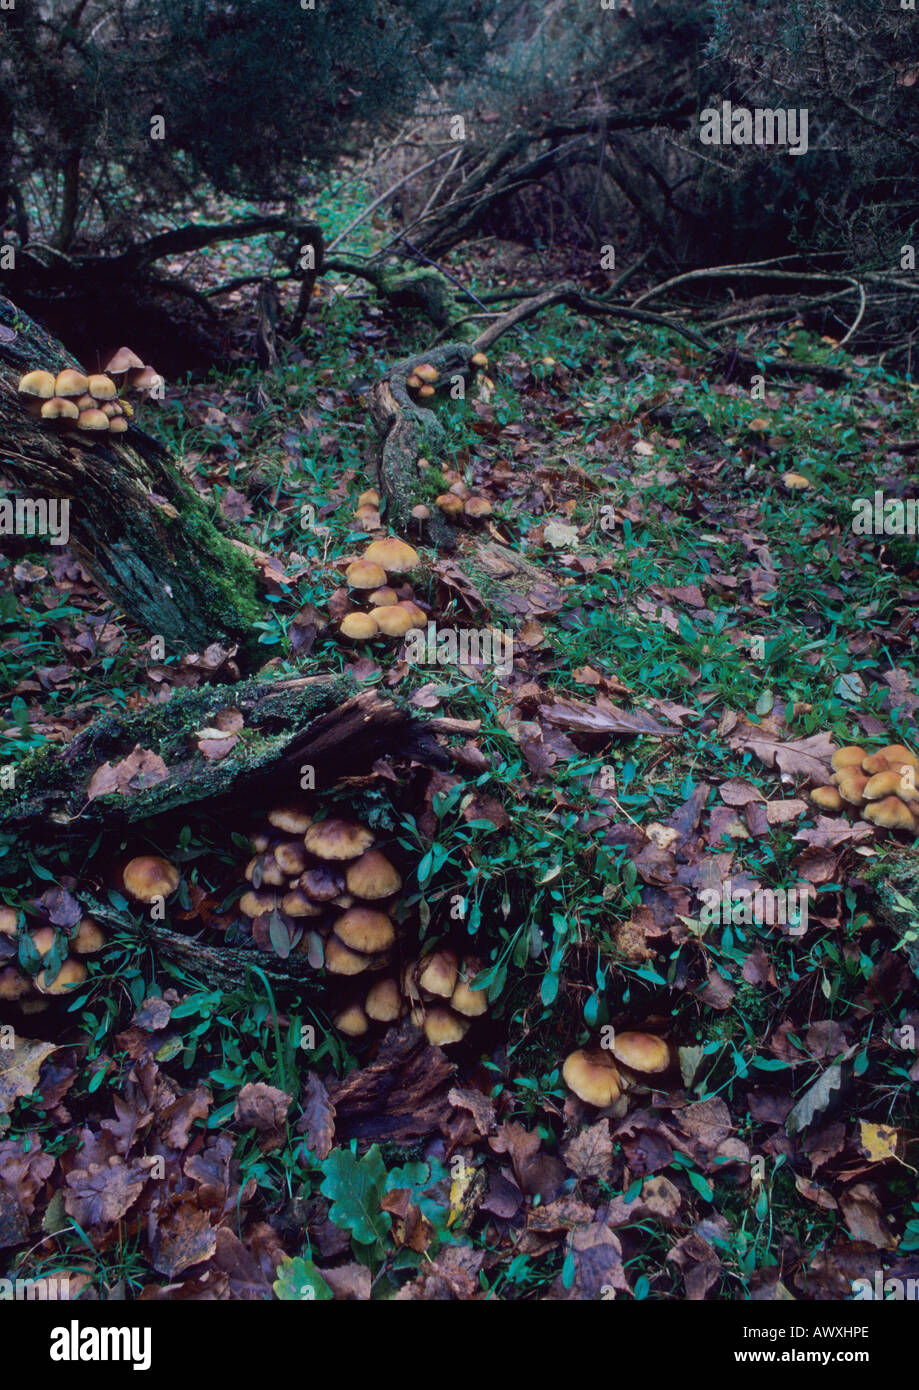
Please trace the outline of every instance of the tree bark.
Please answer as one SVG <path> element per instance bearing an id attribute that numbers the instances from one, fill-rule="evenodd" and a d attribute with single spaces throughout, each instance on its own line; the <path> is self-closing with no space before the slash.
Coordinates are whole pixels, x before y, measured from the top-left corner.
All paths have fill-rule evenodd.
<path id="1" fill-rule="evenodd" d="M 25 371 L 40 367 L 55 372 L 75 364 L 60 344 L 6 299 L 0 297 L 0 472 L 18 496 L 67 502 L 71 545 L 105 594 L 147 632 L 162 635 L 169 651 L 199 650 L 214 642 L 238 649 L 243 665 L 256 657 L 254 624 L 262 612 L 257 600 L 256 573 L 249 559 L 217 530 L 210 510 L 183 478 L 166 451 L 135 425 L 118 436 L 58 428 L 28 415 L 17 392 L 18 379 Z"/>

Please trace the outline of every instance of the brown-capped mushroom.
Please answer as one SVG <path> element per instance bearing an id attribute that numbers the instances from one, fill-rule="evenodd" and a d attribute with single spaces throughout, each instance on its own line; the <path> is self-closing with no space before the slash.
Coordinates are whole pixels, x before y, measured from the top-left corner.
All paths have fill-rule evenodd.
<path id="1" fill-rule="evenodd" d="M 88 378 L 82 373 L 73 369 L 64 369 L 57 376 L 52 394 L 63 398 L 80 398 L 88 394 Z"/>
<path id="2" fill-rule="evenodd" d="M 85 916 L 80 921 L 76 932 L 70 943 L 72 950 L 81 955 L 94 954 L 102 949 L 106 941 L 106 935 L 101 926 L 91 917 Z"/>
<path id="3" fill-rule="evenodd" d="M 604 1050 L 577 1050 L 567 1057 L 563 1066 L 563 1078 L 568 1088 L 584 1102 L 598 1108 L 604 1108 L 618 1099 L 621 1093 L 620 1077 L 612 1055 Z"/>
<path id="4" fill-rule="evenodd" d="M 851 745 L 836 750 L 831 758 L 831 765 L 835 773 L 847 768 L 855 768 L 860 769 L 863 759 L 868 755 L 865 749 L 859 746 Z"/>
<path id="5" fill-rule="evenodd" d="M 311 899 L 300 888 L 294 888 L 285 893 L 281 899 L 281 908 L 284 913 L 293 918 L 310 918 L 320 916 L 323 909 Z"/>
<path id="6" fill-rule="evenodd" d="M 114 400 L 117 394 L 117 389 L 113 380 L 105 374 L 92 374 L 87 379 L 87 392 L 96 400 L 110 401 Z"/>
<path id="7" fill-rule="evenodd" d="M 62 395 L 66 393 L 56 393 L 56 384 L 54 376 L 49 372 L 42 370 L 33 370 L 23 375 L 18 382 L 18 392 L 23 395 L 31 397 L 37 400 L 50 400 L 57 394 Z"/>
<path id="8" fill-rule="evenodd" d="M 101 410 L 94 408 L 80 410 L 77 422 L 77 429 L 85 431 L 107 431 L 109 427 L 109 419 Z"/>
<path id="9" fill-rule="evenodd" d="M 44 402 L 41 408 L 41 418 L 47 420 L 56 420 L 60 419 L 75 420 L 79 417 L 79 410 L 74 401 L 63 397 L 53 397 Z"/>
<path id="10" fill-rule="evenodd" d="M 345 881 L 348 892 L 358 898 L 370 901 L 389 897 L 398 892 L 402 885 L 401 875 L 381 851 L 372 848 L 349 863 L 345 872 Z"/>
<path id="11" fill-rule="evenodd" d="M 420 563 L 420 556 L 414 548 L 398 538 L 391 536 L 380 538 L 371 542 L 364 555 L 365 560 L 380 565 L 387 575 L 393 574 L 400 575 L 408 573 Z"/>
<path id="12" fill-rule="evenodd" d="M 307 857 L 305 847 L 302 839 L 293 841 L 283 842 L 275 847 L 274 857 L 278 866 L 288 878 L 296 877 L 303 873 L 307 865 Z"/>
<path id="13" fill-rule="evenodd" d="M 421 1025 L 428 1042 L 433 1046 L 448 1046 L 460 1042 L 465 1036 L 470 1026 L 470 1019 L 459 1016 L 443 1005 L 436 1005 L 425 1009 Z"/>
<path id="14" fill-rule="evenodd" d="M 290 835 L 304 835 L 310 828 L 313 822 L 312 816 L 301 807 L 293 804 L 285 804 L 274 808 L 268 812 L 267 818 L 269 825 Z M 268 848 L 266 843 L 262 848 Z"/>
<path id="15" fill-rule="evenodd" d="M 914 831 L 917 826 L 916 819 L 906 805 L 897 796 L 889 796 L 881 800 L 870 802 L 863 810 L 863 817 L 884 829 Z"/>
<path id="16" fill-rule="evenodd" d="M 418 983 L 423 991 L 448 999 L 452 996 L 457 982 L 459 963 L 455 952 L 448 948 L 441 948 L 433 951 L 421 960 L 418 975 Z"/>
<path id="17" fill-rule="evenodd" d="M 125 891 L 137 901 L 148 903 L 159 897 L 169 897 L 177 888 L 180 881 L 179 870 L 167 860 L 158 856 L 145 855 L 136 857 L 130 860 L 125 867 L 122 875 Z"/>
<path id="18" fill-rule="evenodd" d="M 368 956 L 352 950 L 333 934 L 327 940 L 325 944 L 324 961 L 325 967 L 330 973 L 351 976 L 361 973 L 369 969 L 371 963 Z"/>
<path id="19" fill-rule="evenodd" d="M 387 576 L 386 572 L 380 565 L 365 559 L 358 559 L 349 564 L 345 572 L 345 579 L 350 588 L 360 590 L 373 590 L 386 584 Z"/>
<path id="20" fill-rule="evenodd" d="M 131 371 L 142 371 L 145 365 L 137 355 L 127 347 L 121 346 L 113 355 L 104 368 L 105 373 L 117 376 L 123 375 Z"/>
<path id="21" fill-rule="evenodd" d="M 373 616 L 359 611 L 356 611 L 345 615 L 340 624 L 340 632 L 342 636 L 351 641 L 368 641 L 379 635 L 379 626 Z"/>
<path id="22" fill-rule="evenodd" d="M 362 1007 L 357 1003 L 353 1003 L 335 1015 L 333 1022 L 338 1031 L 350 1037 L 361 1037 L 369 1031 L 369 1023 Z"/>
<path id="23" fill-rule="evenodd" d="M 834 786 L 822 786 L 811 790 L 810 798 L 819 809 L 835 812 L 841 811 L 844 803 L 838 788 Z"/>
<path id="24" fill-rule="evenodd" d="M 464 503 L 464 512 L 467 517 L 473 520 L 483 520 L 492 515 L 492 505 L 486 498 L 479 496 L 474 496 L 467 499 Z"/>
<path id="25" fill-rule="evenodd" d="M 439 509 L 447 516 L 452 518 L 464 515 L 464 506 L 462 500 L 453 493 L 447 492 L 436 497 L 435 502 Z"/>
<path id="26" fill-rule="evenodd" d="M 370 616 L 374 619 L 379 629 L 385 636 L 394 637 L 402 636 L 417 624 L 405 604 L 400 602 L 394 605 L 387 605 L 371 610 Z"/>
<path id="27" fill-rule="evenodd" d="M 354 906 L 341 914 L 333 924 L 333 932 L 348 949 L 365 954 L 377 954 L 387 950 L 394 944 L 396 937 L 395 930 L 389 917 L 380 911 L 362 906 Z"/>
<path id="28" fill-rule="evenodd" d="M 373 846 L 374 834 L 364 826 L 335 817 L 312 824 L 305 836 L 305 844 L 310 853 L 323 860 L 341 861 L 354 859 Z"/>
<path id="29" fill-rule="evenodd" d="M 479 963 L 467 960 L 463 964 L 450 1001 L 451 1009 L 467 1017 L 479 1017 L 487 1012 L 487 998 L 484 990 L 473 990 L 470 983 L 479 972 Z"/>
<path id="30" fill-rule="evenodd" d="M 369 990 L 364 1005 L 366 1016 L 376 1022 L 391 1023 L 397 1020 L 401 1014 L 402 1002 L 397 982 L 394 978 L 388 977 L 376 982 Z"/>
<path id="31" fill-rule="evenodd" d="M 52 980 L 47 970 L 42 970 L 35 980 L 35 985 L 41 994 L 56 995 L 64 995 L 75 989 L 87 979 L 89 973 L 84 963 L 71 957 L 62 963 L 61 968 Z"/>
<path id="32" fill-rule="evenodd" d="M 239 903 L 240 910 L 246 917 L 255 918 L 273 912 L 277 906 L 277 896 L 273 891 L 261 890 L 249 890 L 241 896 Z"/>
<path id="33" fill-rule="evenodd" d="M 634 1072 L 646 1075 L 654 1075 L 667 1071 L 671 1064 L 670 1050 L 666 1042 L 656 1035 L 635 1031 L 627 1031 L 615 1034 L 612 1050 L 614 1057 L 623 1066 Z"/>

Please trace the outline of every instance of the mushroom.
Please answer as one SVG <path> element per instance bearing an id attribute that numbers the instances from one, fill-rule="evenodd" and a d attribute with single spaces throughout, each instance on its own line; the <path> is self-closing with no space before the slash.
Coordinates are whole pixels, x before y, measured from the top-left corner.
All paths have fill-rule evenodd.
<path id="1" fill-rule="evenodd" d="M 420 556 L 413 547 L 396 537 L 384 537 L 372 542 L 368 547 L 363 558 L 379 565 L 389 574 L 406 574 L 420 563 Z"/>
<path id="2" fill-rule="evenodd" d="M 856 806 L 861 805 L 865 798 L 864 796 L 865 788 L 869 779 L 852 767 L 844 769 L 838 776 L 837 786 L 843 800 Z"/>
<path id="3" fill-rule="evenodd" d="M 457 517 L 464 514 L 464 505 L 461 499 L 451 492 L 439 495 L 435 500 L 436 504 L 445 515 L 449 517 Z"/>
<path id="4" fill-rule="evenodd" d="M 810 798 L 820 809 L 837 812 L 843 808 L 843 800 L 837 787 L 831 786 L 821 786 L 811 791 Z"/>
<path id="5" fill-rule="evenodd" d="M 456 986 L 458 973 L 458 959 L 455 952 L 448 948 L 444 948 L 433 951 L 421 960 L 418 976 L 418 983 L 423 991 L 449 999 L 452 995 Z"/>
<path id="6" fill-rule="evenodd" d="M 34 370 L 27 373 L 20 378 L 17 389 L 20 394 L 43 400 L 51 400 L 56 394 L 63 395 L 67 393 L 56 392 L 56 384 L 54 376 L 49 372 L 42 370 Z"/>
<path id="7" fill-rule="evenodd" d="M 378 910 L 361 906 L 353 906 L 340 915 L 333 924 L 333 931 L 342 943 L 351 950 L 365 954 L 377 954 L 390 948 L 395 943 L 396 935 L 390 918 Z"/>
<path id="8" fill-rule="evenodd" d="M 103 369 L 107 374 L 116 375 L 122 375 L 131 371 L 142 371 L 145 365 L 137 355 L 127 347 L 122 346 L 115 353 Z"/>
<path id="9" fill-rule="evenodd" d="M 149 903 L 160 897 L 168 897 L 178 888 L 180 877 L 178 869 L 166 859 L 156 856 L 139 856 L 130 860 L 124 869 L 122 877 L 125 889 L 129 896 L 138 901 Z"/>
<path id="10" fill-rule="evenodd" d="M 88 976 L 87 968 L 83 962 L 71 958 L 64 961 L 53 980 L 46 970 L 42 970 L 35 980 L 36 987 L 42 994 L 62 995 L 70 992 L 84 982 Z"/>
<path id="11" fill-rule="evenodd" d="M 78 398 L 88 394 L 88 378 L 82 373 L 73 369 L 64 369 L 57 376 L 52 394 L 60 397 L 71 398 Z"/>
<path id="12" fill-rule="evenodd" d="M 417 624 L 405 604 L 400 602 L 394 605 L 386 605 L 373 609 L 369 615 L 375 622 L 382 633 L 390 637 L 399 637 L 403 635 Z"/>
<path id="13" fill-rule="evenodd" d="M 488 364 L 488 358 L 486 354 L 480 351 L 473 353 L 470 359 L 471 365 L 483 370 L 487 368 Z"/>
<path id="14" fill-rule="evenodd" d="M 889 829 L 914 831 L 917 826 L 916 820 L 907 806 L 897 796 L 889 796 L 881 800 L 871 802 L 863 811 L 864 818 L 881 827 Z"/>
<path id="15" fill-rule="evenodd" d="M 670 1051 L 666 1042 L 658 1036 L 641 1032 L 628 1031 L 615 1034 L 612 1050 L 614 1056 L 618 1062 L 631 1071 L 647 1075 L 654 1075 L 667 1071 L 671 1063 Z"/>
<path id="16" fill-rule="evenodd" d="M 413 519 L 420 523 L 430 520 L 430 510 L 427 505 L 420 503 L 412 507 L 410 514 Z"/>
<path id="17" fill-rule="evenodd" d="M 109 419 L 102 411 L 95 408 L 89 408 L 80 411 L 77 422 L 77 428 L 86 431 L 107 431 L 109 427 Z"/>
<path id="18" fill-rule="evenodd" d="M 861 767 L 861 771 L 869 776 L 888 770 L 890 765 L 885 757 L 879 753 L 875 753 L 866 757 L 862 762 Z"/>
<path id="19" fill-rule="evenodd" d="M 464 1037 L 470 1026 L 469 1020 L 456 1015 L 448 1007 L 435 1005 L 425 1011 L 421 1024 L 428 1042 L 433 1046 L 447 1046 L 460 1042 Z"/>
<path id="20" fill-rule="evenodd" d="M 76 932 L 70 943 L 72 950 L 82 955 L 95 953 L 102 949 L 106 941 L 106 936 L 103 930 L 91 916 L 81 918 Z"/>
<path id="21" fill-rule="evenodd" d="M 478 496 L 474 496 L 467 499 L 464 503 L 463 509 L 466 516 L 473 520 L 482 520 L 492 515 L 492 507 L 490 502 L 486 498 Z"/>
<path id="22" fill-rule="evenodd" d="M 276 846 L 274 852 L 274 858 L 277 865 L 289 878 L 298 876 L 305 870 L 307 863 L 306 851 L 302 840 L 284 842 Z"/>
<path id="23" fill-rule="evenodd" d="M 322 908 L 311 900 L 301 888 L 294 888 L 284 894 L 281 900 L 281 908 L 284 913 L 293 918 L 305 918 L 322 916 Z"/>
<path id="24" fill-rule="evenodd" d="M 128 421 L 122 416 L 118 416 L 109 420 L 109 433 L 123 433 L 128 431 Z"/>
<path id="25" fill-rule="evenodd" d="M 145 366 L 139 370 L 131 371 L 128 376 L 128 381 L 133 388 L 146 392 L 151 392 L 165 384 L 163 377 L 150 366 Z"/>
<path id="26" fill-rule="evenodd" d="M 333 900 L 344 890 L 344 879 L 340 872 L 330 864 L 323 863 L 305 870 L 298 880 L 298 886 L 315 902 L 325 902 Z"/>
<path id="27" fill-rule="evenodd" d="M 280 887 L 286 884 L 287 877 L 271 852 L 251 857 L 243 873 L 248 882 L 258 882 L 258 886 Z"/>
<path id="28" fill-rule="evenodd" d="M 395 589 L 387 585 L 385 585 L 372 591 L 369 595 L 367 601 L 375 607 L 391 606 L 399 602 L 399 598 Z"/>
<path id="29" fill-rule="evenodd" d="M 880 749 L 880 755 L 885 758 L 890 765 L 899 765 L 903 763 L 909 763 L 919 772 L 919 758 L 909 749 L 903 745 L 893 744 Z"/>
<path id="30" fill-rule="evenodd" d="M 345 572 L 345 578 L 349 588 L 361 590 L 373 590 L 386 584 L 387 576 L 386 572 L 380 565 L 365 559 L 359 559 L 349 564 Z"/>
<path id="31" fill-rule="evenodd" d="M 14 966 L 10 965 L 0 970 L 0 1000 L 17 1000 L 28 994 L 31 989 L 31 979 Z"/>
<path id="32" fill-rule="evenodd" d="M 863 760 L 867 755 L 866 750 L 859 746 L 846 746 L 837 750 L 831 757 L 831 765 L 835 773 L 847 768 L 860 768 Z"/>
<path id="33" fill-rule="evenodd" d="M 380 492 L 374 488 L 363 491 L 359 496 L 358 501 L 358 506 L 368 505 L 378 509 L 381 498 Z"/>
<path id="34" fill-rule="evenodd" d="M 268 813 L 267 818 L 270 825 L 288 834 L 297 835 L 304 835 L 310 828 L 312 824 L 312 816 L 297 805 L 285 804 L 272 809 Z M 263 846 L 256 845 L 255 848 L 267 848 L 267 841 Z"/>
<path id="35" fill-rule="evenodd" d="M 487 1012 L 487 1000 L 484 990 L 472 990 L 469 981 L 475 978 L 479 970 L 478 962 L 468 960 L 463 963 L 458 980 L 450 1000 L 451 1008 L 467 1017 L 479 1017 Z"/>
<path id="36" fill-rule="evenodd" d="M 340 624 L 340 632 L 342 636 L 352 641 L 368 641 L 379 634 L 379 627 L 372 615 L 357 611 L 345 615 Z"/>
<path id="37" fill-rule="evenodd" d="M 369 990 L 364 1005 L 367 1017 L 377 1022 L 388 1023 L 396 1021 L 400 1016 L 402 1004 L 398 983 L 394 978 L 388 977 L 376 982 Z"/>
<path id="38" fill-rule="evenodd" d="M 306 849 L 322 860 L 352 860 L 373 846 L 374 835 L 364 826 L 335 817 L 331 817 L 311 825 L 305 836 Z"/>
<path id="39" fill-rule="evenodd" d="M 347 865 L 345 873 L 345 880 L 348 891 L 358 898 L 372 901 L 389 897 L 398 892 L 402 885 L 402 880 L 400 874 L 383 853 L 375 849 L 370 849 Z"/>
<path id="40" fill-rule="evenodd" d="M 80 413 L 76 404 L 67 398 L 55 396 L 44 402 L 41 408 L 41 418 L 48 420 L 66 419 L 71 420 L 78 419 Z"/>
<path id="41" fill-rule="evenodd" d="M 246 917 L 255 918 L 273 912 L 277 905 L 277 896 L 274 892 L 259 890 L 249 890 L 241 896 L 239 903 L 240 910 Z"/>
<path id="42" fill-rule="evenodd" d="M 359 1037 L 367 1033 L 369 1026 L 366 1015 L 360 1004 L 354 1003 L 335 1015 L 333 1021 L 336 1028 L 346 1036 Z"/>
<path id="43" fill-rule="evenodd" d="M 0 935 L 12 937 L 18 935 L 19 914 L 16 909 L 7 905 L 0 905 Z"/>
<path id="44" fill-rule="evenodd" d="M 117 389 L 113 380 L 105 374 L 95 374 L 88 377 L 87 391 L 95 400 L 111 401 L 117 396 Z"/>
<path id="45" fill-rule="evenodd" d="M 350 950 L 334 933 L 325 943 L 324 961 L 325 967 L 330 973 L 350 976 L 364 972 L 370 968 L 371 962 L 367 955 Z"/>
<path id="46" fill-rule="evenodd" d="M 32 945 L 39 956 L 44 958 L 55 946 L 57 939 L 54 929 L 49 926 L 42 926 L 33 930 L 30 935 Z"/>
<path id="47" fill-rule="evenodd" d="M 429 363 L 424 363 L 415 368 L 413 373 L 422 383 L 432 383 L 438 380 L 440 374 L 437 368 Z"/>
<path id="48" fill-rule="evenodd" d="M 563 1079 L 570 1090 L 584 1102 L 598 1108 L 604 1108 L 618 1099 L 621 1093 L 620 1078 L 614 1060 L 608 1052 L 600 1050 L 595 1051 L 577 1050 L 567 1057 L 563 1066 Z"/>
<path id="49" fill-rule="evenodd" d="M 910 778 L 905 778 L 900 771 L 890 768 L 877 773 L 868 779 L 864 789 L 865 798 L 871 802 L 891 795 L 895 795 L 906 801 L 919 800 L 919 792 Z M 908 763 L 903 767 L 910 767 Z"/>

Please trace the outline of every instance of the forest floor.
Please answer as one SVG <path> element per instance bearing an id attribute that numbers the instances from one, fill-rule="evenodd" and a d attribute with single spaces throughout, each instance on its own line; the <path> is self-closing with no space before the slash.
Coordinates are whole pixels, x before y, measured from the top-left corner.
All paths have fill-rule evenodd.
<path id="1" fill-rule="evenodd" d="M 450 1056 L 457 1070 L 423 1098 L 425 1122 L 410 1143 L 386 1140 L 385 1113 L 395 1103 L 372 1070 L 376 1042 L 345 1044 L 318 1003 L 277 1009 L 262 983 L 229 994 L 157 962 L 142 931 L 116 933 L 70 1007 L 73 1030 L 35 1041 L 2 1075 L 2 1166 L 13 1189 L 0 1224 L 12 1274 L 32 1278 L 66 1270 L 76 1286 L 115 1296 L 710 1299 L 851 1297 L 854 1279 L 915 1273 L 919 1250 L 916 1186 L 919 998 L 907 948 L 880 904 L 878 881 L 912 855 L 913 838 L 815 808 L 808 792 L 827 781 L 834 746 L 915 744 L 919 575 L 915 537 L 853 534 L 853 499 L 904 496 L 915 479 L 916 388 L 793 323 L 750 327 L 743 352 L 851 369 L 845 386 L 770 379 L 763 398 L 707 369 L 697 349 L 659 330 L 617 329 L 555 309 L 497 344 L 488 373 L 463 400 L 437 399 L 449 456 L 431 466 L 431 498 L 458 475 L 494 508 L 484 527 L 459 527 L 454 555 L 427 553 L 415 593 L 445 627 L 505 628 L 482 546 L 507 545 L 536 567 L 517 587 L 513 667 L 417 665 L 391 646 L 341 644 L 342 567 L 369 539 L 353 516 L 359 493 L 377 484 L 367 391 L 394 360 L 425 348 L 431 328 L 410 316 L 392 316 L 363 289 L 323 280 L 302 337 L 267 376 L 248 366 L 170 388 L 162 406 L 147 405 L 141 424 L 167 445 L 234 534 L 265 554 L 264 674 L 348 671 L 435 713 L 477 722 L 449 772 L 435 772 L 421 804 L 386 820 L 387 765 L 360 787 L 411 873 L 402 906 L 427 930 L 461 894 L 490 1014 Z M 0 732 L 9 757 L 70 739 L 102 711 L 134 712 L 221 672 L 226 652 L 158 659 L 71 555 L 27 541 L 0 559 Z M 636 1088 L 617 1112 L 599 1112 L 570 1094 L 561 1063 L 611 1026 L 663 1034 L 672 1048 L 672 1075 Z M 217 938 L 226 928 L 225 876 L 248 830 L 190 818 L 173 844 L 149 843 L 183 868 L 185 929 Z M 727 884 L 805 899 L 807 912 L 782 925 L 743 909 L 706 920 L 701 893 Z M 378 1103 L 378 1143 L 352 1145 L 339 1081 L 359 1068 Z M 507 248 L 490 242 L 453 264 L 478 291 L 503 283 Z M 57 874 L 34 859 L 37 882 L 4 900 L 26 906 Z M 297 1045 L 303 1021 L 317 1029 L 312 1052 Z M 169 1181 L 147 1180 L 158 1155 Z"/>

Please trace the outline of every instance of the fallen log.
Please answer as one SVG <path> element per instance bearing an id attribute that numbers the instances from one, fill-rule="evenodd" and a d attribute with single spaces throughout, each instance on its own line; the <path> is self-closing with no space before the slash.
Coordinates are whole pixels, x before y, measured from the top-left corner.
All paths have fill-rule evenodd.
<path id="1" fill-rule="evenodd" d="M 256 569 L 216 527 L 212 511 L 182 476 L 168 452 L 134 424 L 122 435 L 59 429 L 27 414 L 16 389 L 20 376 L 38 367 L 55 373 L 77 365 L 61 344 L 7 299 L 0 297 L 0 474 L 13 492 L 7 500 L 28 499 L 66 504 L 70 544 L 103 592 L 146 632 L 162 636 L 170 653 L 200 650 L 213 642 L 240 649 L 236 660 L 243 665 L 257 657 L 255 623 L 262 614 L 256 591 Z"/>

